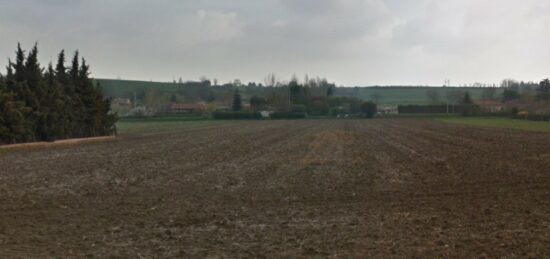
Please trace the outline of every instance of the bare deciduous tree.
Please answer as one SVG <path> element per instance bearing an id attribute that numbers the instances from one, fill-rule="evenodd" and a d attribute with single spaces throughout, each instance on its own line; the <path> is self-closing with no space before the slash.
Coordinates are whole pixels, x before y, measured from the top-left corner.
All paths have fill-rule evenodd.
<path id="1" fill-rule="evenodd" d="M 265 85 L 271 87 L 277 86 L 278 80 L 275 74 L 274 73 L 270 73 L 264 80 Z"/>

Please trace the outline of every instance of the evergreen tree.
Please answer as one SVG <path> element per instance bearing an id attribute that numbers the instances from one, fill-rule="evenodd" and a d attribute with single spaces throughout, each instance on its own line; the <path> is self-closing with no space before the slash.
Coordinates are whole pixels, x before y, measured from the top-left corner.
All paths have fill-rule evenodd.
<path id="1" fill-rule="evenodd" d="M 105 99 L 99 86 L 95 87 L 89 76 L 89 67 L 83 58 L 80 66 L 78 51 L 74 56 L 71 68 L 67 71 L 64 64 L 65 60 L 64 51 L 59 54 L 56 68 L 50 63 L 45 72 L 38 62 L 38 49 L 36 43 L 26 56 L 18 43 L 15 63 L 9 59 L 6 76 L 0 75 L 0 144 L 18 143 L 39 140 L 52 140 L 73 137 L 84 137 L 111 134 L 115 129 L 116 115 L 110 113 L 110 100 Z"/>
<path id="2" fill-rule="evenodd" d="M 97 113 L 96 109 L 95 100 L 96 97 L 94 92 L 93 85 L 89 77 L 89 67 L 86 63 L 86 60 L 83 57 L 78 73 L 78 82 L 75 86 L 82 106 L 82 125 L 84 128 L 82 134 L 89 136 L 95 136 L 95 129 L 96 127 L 94 121 L 95 114 Z"/>
<path id="3" fill-rule="evenodd" d="M 0 82 L 0 144 L 10 144 L 14 143 L 32 141 L 34 137 L 26 119 L 29 109 L 25 107 L 23 103 L 16 100 L 14 94 L 9 92 L 4 83 Z"/>
<path id="4" fill-rule="evenodd" d="M 241 96 L 238 89 L 237 89 L 234 94 L 233 101 L 233 107 L 232 105 L 233 111 L 238 112 L 236 111 L 241 111 L 242 107 L 242 101 Z"/>
<path id="5" fill-rule="evenodd" d="M 537 99 L 545 101 L 549 101 L 550 99 L 550 79 L 545 79 L 541 81 L 537 89 Z"/>
<path id="6" fill-rule="evenodd" d="M 25 60 L 25 54 L 23 50 L 22 51 L 21 46 L 18 42 L 16 53 L 16 58 L 15 63 L 12 63 L 10 67 L 13 69 L 8 69 L 8 74 L 12 72 L 12 78 L 8 82 L 8 87 L 14 94 L 14 98 L 18 101 L 23 101 L 27 106 L 29 101 L 27 96 L 31 93 L 26 83 Z"/>
<path id="7" fill-rule="evenodd" d="M 64 102 L 62 89 L 56 79 L 56 73 L 51 63 L 50 63 L 47 70 L 45 74 L 45 84 L 46 94 L 44 98 L 44 103 L 43 107 L 45 115 L 44 121 L 46 122 L 44 127 L 47 134 L 45 140 L 54 140 L 62 138 L 65 136 L 65 122 L 63 114 L 64 112 Z"/>
<path id="8" fill-rule="evenodd" d="M 18 43 L 16 54 L 16 60 L 14 64 L 13 65 L 14 71 L 15 69 L 14 76 L 14 80 L 17 82 L 23 82 L 25 79 L 25 54 L 21 47 L 20 43 Z"/>
<path id="9" fill-rule="evenodd" d="M 8 64 L 6 68 L 7 73 L 4 79 L 4 83 L 6 87 L 9 81 L 14 79 L 13 70 L 13 62 L 12 64 L 11 59 L 8 59 Z"/>
<path id="10" fill-rule="evenodd" d="M 101 132 L 105 131 L 104 127 L 106 122 L 102 119 L 107 116 L 110 108 L 110 101 L 105 101 L 99 84 L 95 87 L 92 81 L 89 77 L 90 74 L 88 66 L 85 59 L 82 60 L 79 72 L 79 85 L 78 83 L 80 97 L 84 112 L 84 124 L 86 128 L 85 134 L 89 136 L 94 136 L 101 135 Z"/>
<path id="11" fill-rule="evenodd" d="M 75 120 L 76 116 L 73 109 L 76 97 L 73 85 L 70 83 L 65 64 L 66 59 L 64 49 L 58 55 L 57 63 L 55 70 L 55 81 L 59 86 L 61 94 L 60 98 L 61 103 L 59 108 L 61 109 L 60 116 L 59 120 L 62 127 L 60 131 L 62 138 L 67 138 L 72 137 L 72 132 L 74 127 L 73 122 Z"/>
<path id="12" fill-rule="evenodd" d="M 26 59 L 25 64 L 25 79 L 31 91 L 37 94 L 36 98 L 41 98 L 39 97 L 43 94 L 41 93 L 44 89 L 40 89 L 40 85 L 42 82 L 43 72 L 38 61 L 38 49 L 36 43 L 29 53 Z"/>
<path id="13" fill-rule="evenodd" d="M 33 125 L 35 137 L 35 140 L 46 140 L 48 139 L 45 127 L 47 123 L 46 120 L 46 116 L 45 112 L 47 112 L 42 106 L 42 102 L 45 98 L 45 89 L 43 79 L 43 72 L 38 61 L 38 51 L 37 44 L 35 44 L 29 53 L 26 59 L 24 68 L 25 74 L 25 81 L 28 88 L 25 98 L 27 105 L 31 110 L 30 117 L 28 118 Z"/>
<path id="14" fill-rule="evenodd" d="M 68 73 L 69 79 L 73 84 L 73 86 L 76 86 L 77 82 L 78 84 L 80 68 L 79 59 L 79 52 L 78 50 L 74 52 L 73 58 L 71 63 L 71 67 L 69 69 Z"/>
<path id="15" fill-rule="evenodd" d="M 288 88 L 289 86 L 289 92 L 290 96 L 291 104 L 303 104 L 302 99 L 302 88 L 299 84 L 297 80 L 291 80 L 289 83 Z"/>
<path id="16" fill-rule="evenodd" d="M 55 73 L 55 77 L 58 82 L 63 85 L 65 85 L 67 82 L 67 70 L 65 66 L 65 54 L 63 49 L 58 55 L 57 64 L 56 63 Z"/>
<path id="17" fill-rule="evenodd" d="M 361 109 L 362 112 L 366 118 L 372 118 L 376 115 L 377 111 L 377 104 L 371 101 L 368 101 L 363 103 L 362 102 Z"/>
<path id="18" fill-rule="evenodd" d="M 8 91 L 13 93 L 14 88 L 15 90 L 14 83 L 15 85 L 14 77 L 13 64 L 11 60 L 12 59 L 8 59 L 8 64 L 6 67 L 6 75 L 3 79 L 3 86 L 7 92 L 9 92 Z"/>
<path id="19" fill-rule="evenodd" d="M 82 97 L 85 93 L 82 92 L 80 73 L 79 51 L 75 51 L 68 73 L 68 85 L 67 87 L 70 100 L 69 106 L 70 124 L 70 130 L 72 137 L 85 137 L 85 112 L 84 105 L 82 101 Z"/>
<path id="20" fill-rule="evenodd" d="M 95 94 L 96 100 L 96 106 L 99 112 L 100 118 L 100 127 L 97 133 L 101 135 L 117 134 L 116 129 L 116 122 L 118 119 L 117 114 L 111 113 L 110 109 L 111 105 L 111 99 L 104 98 L 99 82 L 96 88 Z"/>
<path id="21" fill-rule="evenodd" d="M 326 96 L 329 97 L 333 96 L 334 92 L 334 88 L 333 86 L 329 86 L 327 90 Z"/>

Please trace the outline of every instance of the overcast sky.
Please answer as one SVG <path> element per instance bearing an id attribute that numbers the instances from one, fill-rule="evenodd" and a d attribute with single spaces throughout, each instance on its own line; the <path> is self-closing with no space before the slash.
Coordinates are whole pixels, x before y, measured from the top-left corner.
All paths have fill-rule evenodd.
<path id="1" fill-rule="evenodd" d="M 550 76 L 550 0 L 224 0 L 0 0 L 0 65 L 6 66 L 8 57 L 12 57 L 18 40 L 26 49 L 38 41 L 42 64 L 54 59 L 60 48 L 70 52 L 78 48 L 91 64 L 93 77 L 164 81 L 170 81 L 181 76 L 184 80 L 197 80 L 203 76 L 225 82 L 238 78 L 245 82 L 252 81 L 262 82 L 265 76 L 272 72 L 286 80 L 295 72 L 300 78 L 305 74 L 322 76 L 339 85 L 441 85 L 447 77 L 454 84 L 481 82 L 494 83 L 508 77 L 523 80 L 539 80 Z"/>

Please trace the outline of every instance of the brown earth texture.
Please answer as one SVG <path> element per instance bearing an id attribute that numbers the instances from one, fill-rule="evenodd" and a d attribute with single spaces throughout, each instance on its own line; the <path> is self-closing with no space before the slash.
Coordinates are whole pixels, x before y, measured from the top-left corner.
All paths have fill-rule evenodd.
<path id="1" fill-rule="evenodd" d="M 169 123 L 142 125 L 125 129 L 117 141 L 44 148 L 28 148 L 0 152 L 0 258 L 328 258 L 550 258 L 550 134 L 512 130 L 449 125 L 427 120 L 399 119 L 376 119 L 372 120 L 318 120 Z"/>

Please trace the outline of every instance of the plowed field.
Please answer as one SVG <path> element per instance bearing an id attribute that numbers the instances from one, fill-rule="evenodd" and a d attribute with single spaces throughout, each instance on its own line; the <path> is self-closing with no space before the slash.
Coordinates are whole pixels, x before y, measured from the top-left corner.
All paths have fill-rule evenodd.
<path id="1" fill-rule="evenodd" d="M 48 148 L 20 149 L 0 153 L 0 257 L 128 257 L 132 258 L 171 257 L 195 258 L 242 257 L 344 257 L 417 258 L 550 257 L 550 134 L 511 130 L 450 125 L 426 120 L 398 119 L 332 120 L 262 121 L 186 124 L 168 123 L 152 127 L 127 128 L 118 141 Z"/>

